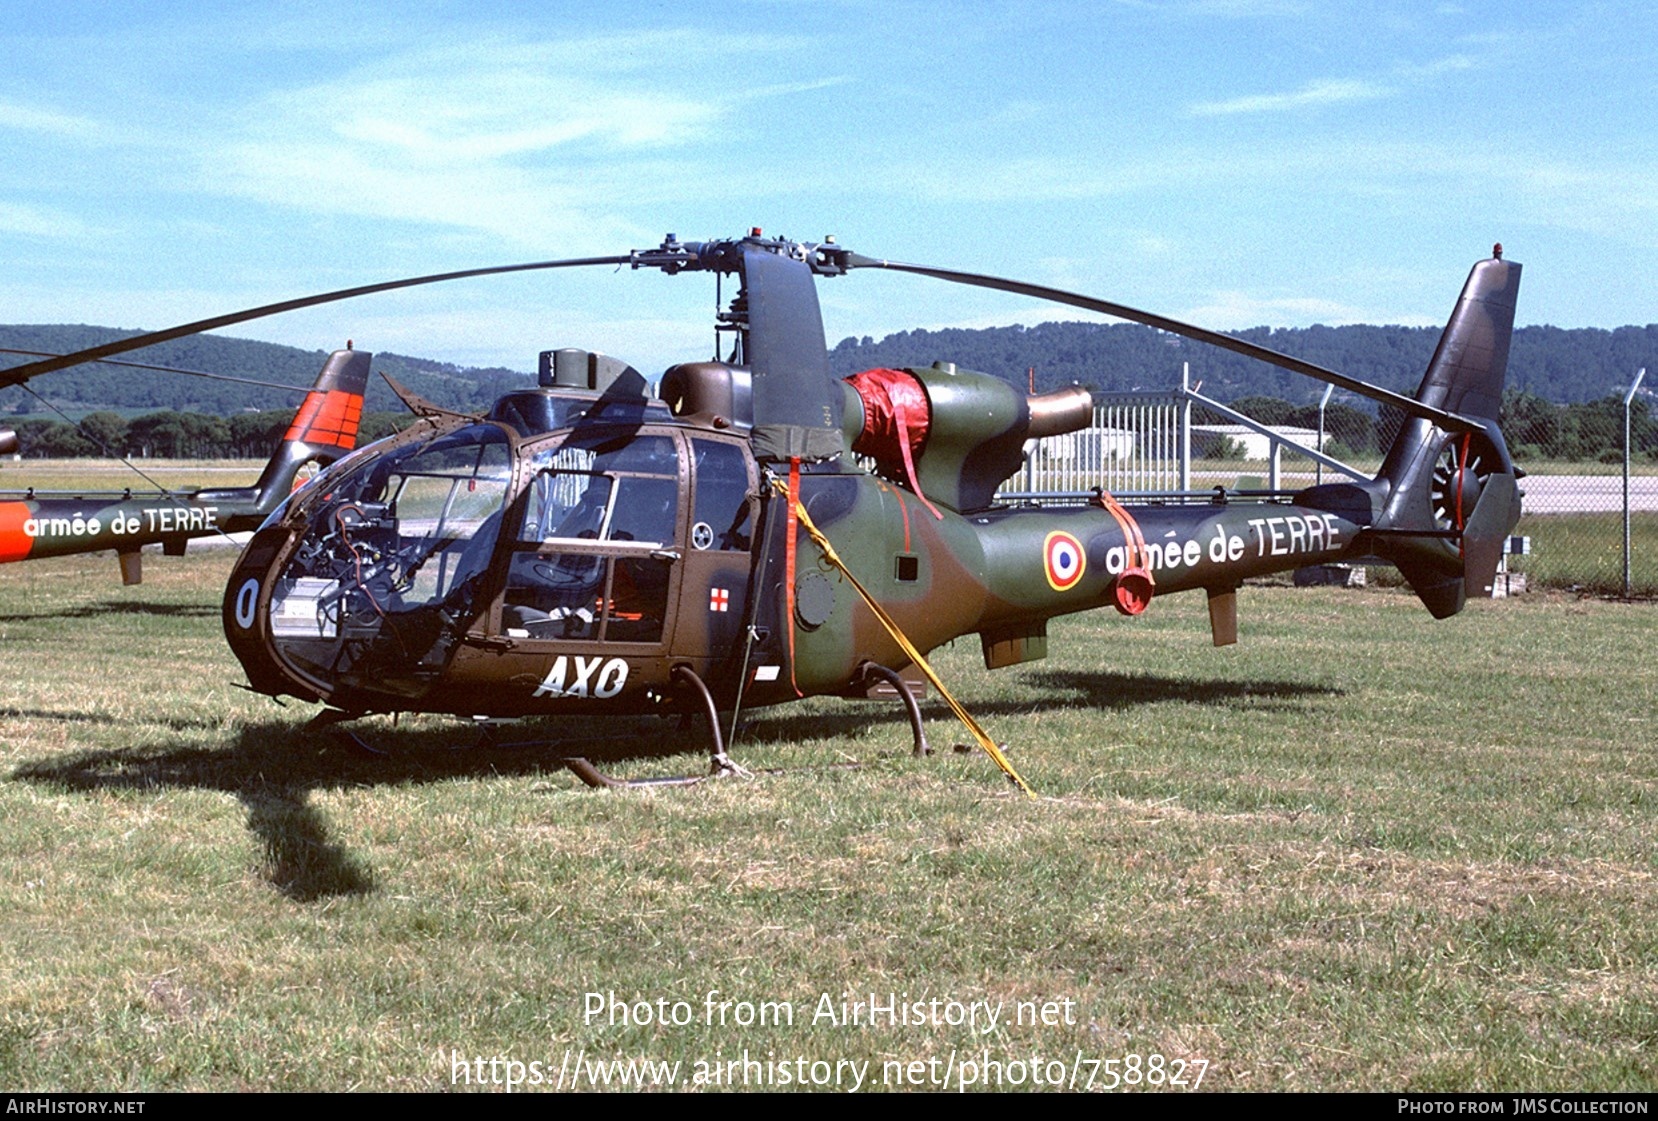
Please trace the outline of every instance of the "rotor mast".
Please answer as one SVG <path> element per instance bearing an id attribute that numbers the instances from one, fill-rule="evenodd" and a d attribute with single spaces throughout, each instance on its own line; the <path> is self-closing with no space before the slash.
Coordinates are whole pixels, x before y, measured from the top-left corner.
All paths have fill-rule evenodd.
<path id="1" fill-rule="evenodd" d="M 741 287 L 728 308 L 717 313 L 716 331 L 735 332 L 734 358 L 752 371 L 754 412 L 752 446 L 757 460 L 816 462 L 835 460 L 847 451 L 841 427 L 844 399 L 831 374 L 814 277 L 843 274 L 846 254 L 831 242 L 820 244 L 765 238 L 758 227 L 742 239 L 683 243 L 670 233 L 659 247 L 631 254 L 633 268 L 657 268 L 671 275 L 692 270 L 738 275 Z"/>

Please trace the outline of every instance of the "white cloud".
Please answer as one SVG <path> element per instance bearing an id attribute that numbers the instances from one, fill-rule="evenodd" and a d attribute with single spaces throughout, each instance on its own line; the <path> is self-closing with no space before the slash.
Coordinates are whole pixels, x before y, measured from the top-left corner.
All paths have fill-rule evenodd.
<path id="1" fill-rule="evenodd" d="M 286 126 L 298 121 L 322 125 L 337 138 L 416 163 L 501 160 L 549 153 L 581 142 L 623 148 L 678 146 L 701 138 L 719 110 L 711 104 L 669 95 L 614 93 L 600 85 L 570 76 L 549 76 L 520 71 L 511 73 L 460 73 L 440 79 L 377 79 L 342 90 L 318 87 L 287 98 Z"/>
<path id="2" fill-rule="evenodd" d="M 95 121 L 87 118 L 34 107 L 7 100 L 0 100 L 0 128 L 24 131 L 42 132 L 59 135 L 89 137 L 98 133 L 99 127 Z"/>
<path id="3" fill-rule="evenodd" d="M 655 33 L 631 38 L 539 43 L 477 41 L 378 62 L 352 74 L 268 96 L 241 116 L 255 122 L 200 154 L 209 185 L 220 192 L 318 214 L 345 214 L 484 232 L 509 242 L 583 252 L 632 240 L 642 232 L 616 216 L 633 203 L 659 204 L 731 188 L 711 152 L 728 145 L 734 108 L 747 100 L 793 96 L 841 83 L 841 77 L 731 91 L 713 61 L 745 52 L 784 51 L 792 44 L 734 37 Z"/>
<path id="4" fill-rule="evenodd" d="M 732 100 L 745 102 L 767 98 L 813 92 L 849 84 L 853 79 L 845 74 L 807 81 L 760 87 L 735 94 Z"/>
<path id="5" fill-rule="evenodd" d="M 1359 101 L 1377 100 L 1397 96 L 1406 87 L 1430 82 L 1440 76 L 1473 70 L 1479 66 L 1479 60 L 1466 54 L 1455 54 L 1421 63 L 1404 63 L 1391 68 L 1388 82 L 1359 78 L 1322 79 L 1309 82 L 1294 92 L 1252 95 L 1216 101 L 1198 103 L 1187 108 L 1190 116 L 1221 116 L 1252 113 L 1281 112 L 1302 108 Z"/>
<path id="6" fill-rule="evenodd" d="M 1401 314 L 1372 308 L 1368 309 L 1320 298 L 1262 297 L 1236 290 L 1222 290 L 1212 294 L 1208 303 L 1186 310 L 1179 318 L 1216 330 L 1227 331 L 1265 325 L 1284 327 L 1318 324 L 1333 326 L 1352 324 L 1399 324 L 1409 326 L 1434 326 L 1437 320 L 1418 314 Z"/>
<path id="7" fill-rule="evenodd" d="M 1378 99 L 1391 96 L 1395 91 L 1389 87 L 1358 79 L 1327 79 L 1311 82 L 1296 92 L 1245 96 L 1222 101 L 1199 103 L 1189 107 L 1189 114 L 1196 116 L 1215 116 L 1267 112 L 1279 112 L 1305 107 Z"/>
<path id="8" fill-rule="evenodd" d="M 933 201 L 1015 202 L 1038 200 L 1085 200 L 1121 195 L 1189 182 L 1193 174 L 1200 171 L 1204 158 L 1180 153 L 1161 152 L 1151 157 L 1117 155 L 1106 161 L 1084 152 L 1054 157 L 1008 157 L 986 164 L 971 156 L 954 170 L 937 158 L 915 163 L 884 164 L 882 177 L 863 186 L 866 191 L 885 190 L 909 199 L 921 198 Z"/>
<path id="9" fill-rule="evenodd" d="M 1542 160 L 1526 163 L 1521 161 L 1513 173 L 1513 192 L 1523 216 L 1532 222 L 1630 242 L 1650 248 L 1658 246 L 1658 171 L 1648 166 L 1604 166 Z"/>
<path id="10" fill-rule="evenodd" d="M 1231 18 L 1298 16 L 1311 14 L 1313 10 L 1310 4 L 1297 0 L 1197 0 L 1192 9 L 1201 14 Z"/>
<path id="11" fill-rule="evenodd" d="M 1176 239 L 1156 233 L 1140 233 L 1132 236 L 1128 243 L 1141 257 L 1163 259 L 1174 257 L 1179 252 L 1180 246 Z"/>
<path id="12" fill-rule="evenodd" d="M 90 232 L 85 223 L 75 216 L 57 210 L 0 201 L 0 231 L 40 238 L 82 238 Z"/>
<path id="13" fill-rule="evenodd" d="M 1409 64 L 1398 68 L 1397 73 L 1403 76 L 1417 78 L 1427 78 L 1449 73 L 1467 71 L 1475 68 L 1478 64 L 1477 60 L 1467 55 L 1460 54 L 1449 56 L 1422 64 Z"/>

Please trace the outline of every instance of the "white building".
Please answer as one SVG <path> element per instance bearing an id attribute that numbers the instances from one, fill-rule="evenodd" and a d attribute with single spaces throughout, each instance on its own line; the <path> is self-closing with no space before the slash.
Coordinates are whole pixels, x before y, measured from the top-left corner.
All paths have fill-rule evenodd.
<path id="1" fill-rule="evenodd" d="M 1239 424 L 1212 424 L 1191 426 L 1192 453 L 1194 457 L 1208 456 L 1220 441 L 1227 440 L 1242 448 L 1242 458 L 1249 460 L 1267 460 L 1271 453 L 1271 441 L 1268 436 Z M 1268 426 L 1271 432 L 1285 439 L 1322 452 L 1330 437 L 1327 431 L 1321 443 L 1317 430 L 1291 426 Z"/>
<path id="2" fill-rule="evenodd" d="M 1026 442 L 1025 451 L 1027 458 L 1038 465 L 1089 461 L 1097 463 L 1128 460 L 1134 452 L 1136 435 L 1133 431 L 1117 428 L 1089 427 L 1078 431 Z"/>

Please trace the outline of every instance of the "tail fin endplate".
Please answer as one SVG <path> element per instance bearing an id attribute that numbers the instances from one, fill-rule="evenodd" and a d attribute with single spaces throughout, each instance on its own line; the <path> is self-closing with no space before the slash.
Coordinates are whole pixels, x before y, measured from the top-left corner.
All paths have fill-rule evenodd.
<path id="1" fill-rule="evenodd" d="M 373 354 L 349 349 L 332 352 L 255 488 L 260 508 L 268 512 L 290 492 L 303 464 L 314 460 L 327 465 L 354 449 L 363 410 L 363 403 Z"/>

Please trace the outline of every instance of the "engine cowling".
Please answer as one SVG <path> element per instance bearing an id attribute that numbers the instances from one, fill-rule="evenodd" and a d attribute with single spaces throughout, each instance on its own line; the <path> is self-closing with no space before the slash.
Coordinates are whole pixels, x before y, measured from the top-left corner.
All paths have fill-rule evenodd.
<path id="1" fill-rule="evenodd" d="M 999 378 L 940 362 L 925 368 L 867 370 L 845 379 L 844 432 L 854 451 L 874 458 L 882 474 L 923 494 L 928 500 L 962 513 L 989 507 L 1000 484 L 1021 467 L 1025 440 L 1077 431 L 1091 423 L 1092 397 L 1081 386 L 1029 397 Z"/>

